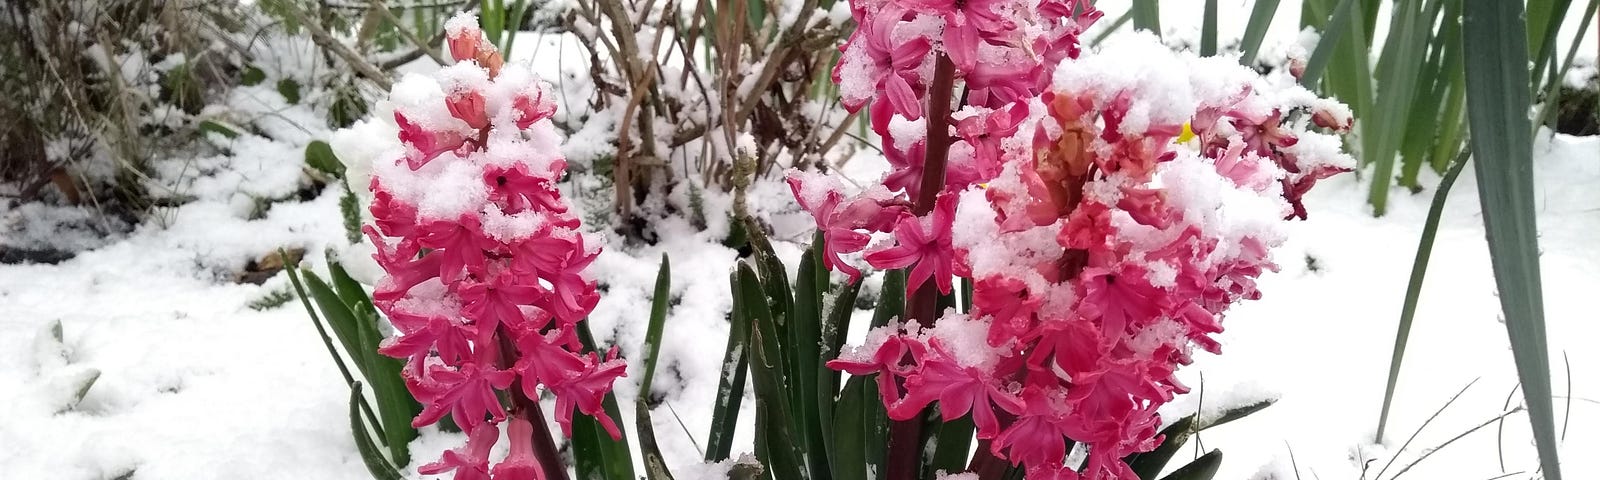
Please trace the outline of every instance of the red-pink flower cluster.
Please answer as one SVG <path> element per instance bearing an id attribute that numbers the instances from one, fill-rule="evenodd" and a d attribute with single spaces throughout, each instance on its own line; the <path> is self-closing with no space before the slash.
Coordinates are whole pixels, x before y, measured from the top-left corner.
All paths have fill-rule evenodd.
<path id="1" fill-rule="evenodd" d="M 583 352 L 574 327 L 593 309 L 598 299 L 595 283 L 584 276 L 584 270 L 599 255 L 599 243 L 579 231 L 580 225 L 555 186 L 565 170 L 557 135 L 549 120 L 555 105 L 526 66 L 504 65 L 471 16 L 460 16 L 448 23 L 450 52 L 459 61 L 432 76 L 410 75 L 395 85 L 390 97 L 405 149 L 374 165 L 372 215 L 376 223 L 364 229 L 378 248 L 376 259 L 387 274 L 374 291 L 374 303 L 388 316 L 399 335 L 384 342 L 379 352 L 407 360 L 403 373 L 409 391 L 425 406 L 413 426 L 432 424 L 447 414 L 470 436 L 468 444 L 418 471 L 433 474 L 454 470 L 457 479 L 542 479 L 528 443 L 543 420 L 514 401 L 509 417 L 512 454 L 491 471 L 487 454 L 498 438 L 498 424 L 509 419 L 500 397 L 505 394 L 536 406 L 542 388 L 556 397 L 556 419 L 568 434 L 574 409 L 595 417 L 616 438 L 620 432 L 600 404 L 626 366 L 612 351 L 605 357 Z"/>
<path id="2" fill-rule="evenodd" d="M 894 232 L 891 246 L 868 249 L 867 261 L 881 268 L 911 268 L 912 285 L 932 276 L 947 293 L 951 273 L 974 281 L 971 314 L 947 313 L 935 322 L 894 324 L 871 332 L 865 343 L 828 364 L 855 375 L 875 375 L 891 419 L 911 420 L 936 401 L 945 420 L 969 414 L 994 455 L 1026 467 L 1029 478 L 1137 479 L 1121 458 L 1158 446 L 1159 407 L 1188 390 L 1174 374 L 1190 361 L 1193 346 L 1216 353 L 1223 314 L 1234 302 L 1259 298 L 1255 280 L 1273 266 L 1268 251 L 1282 242 L 1281 225 L 1288 219 L 1305 215 L 1299 198 L 1317 181 L 1350 168 L 1336 136 L 1308 130 L 1310 124 L 1338 130 L 1350 126 L 1348 110 L 1277 77 L 1265 79 L 1227 59 L 1202 59 L 1174 53 L 1150 37 L 1140 36 L 1062 63 L 1045 92 L 1021 100 L 1016 122 L 1004 121 L 972 129 L 995 136 L 997 172 L 981 177 L 987 184 L 947 189 L 927 218 L 902 214 L 891 224 L 878 218 L 898 207 L 871 189 L 854 202 L 874 200 L 879 209 L 850 215 L 852 202 L 812 174 L 791 174 L 791 182 L 802 205 L 816 215 L 826 238 L 852 238 L 843 250 L 829 244 L 829 256 L 869 243 L 863 232 Z M 1083 464 L 1067 464 L 1071 447 L 1087 449 Z M 961 34 L 945 27 L 943 42 L 949 50 Z"/>

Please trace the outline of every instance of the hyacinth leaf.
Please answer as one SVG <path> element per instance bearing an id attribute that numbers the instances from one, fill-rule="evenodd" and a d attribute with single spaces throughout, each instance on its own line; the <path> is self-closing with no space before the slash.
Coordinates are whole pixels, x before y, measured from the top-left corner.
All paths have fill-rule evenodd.
<path id="1" fill-rule="evenodd" d="M 621 437 L 615 440 L 596 419 L 581 412 L 573 416 L 571 424 L 571 440 L 576 478 L 606 480 L 637 480 L 633 468 L 632 458 L 624 425 L 618 424 Z M 585 351 L 600 351 L 586 320 L 576 323 L 577 335 Z M 619 406 L 614 393 L 608 392 L 602 402 L 604 412 L 614 420 L 622 419 Z"/>
<path id="2" fill-rule="evenodd" d="M 1428 54 L 1422 63 L 1420 72 L 1416 79 L 1416 95 L 1410 110 L 1405 131 L 1418 133 L 1406 136 L 1400 143 L 1401 167 L 1400 184 L 1415 192 L 1421 191 L 1419 176 L 1422 166 L 1430 160 L 1436 132 L 1445 128 L 1439 123 L 1454 119 L 1444 117 L 1442 113 L 1453 73 L 1460 71 L 1461 57 L 1459 38 L 1461 23 L 1448 20 L 1460 18 L 1460 0 L 1444 1 L 1444 18 L 1438 34 L 1433 37 L 1428 48 Z"/>
<path id="3" fill-rule="evenodd" d="M 357 381 L 351 384 L 351 391 L 349 405 L 349 416 L 352 435 L 363 462 L 374 479 L 381 480 L 400 480 L 404 478 L 390 462 L 384 457 L 380 448 L 375 444 L 370 435 L 359 411 L 363 397 L 361 389 L 362 383 Z"/>
<path id="4" fill-rule="evenodd" d="M 737 279 L 737 273 L 732 273 L 729 280 L 733 305 L 730 314 L 730 330 L 718 387 L 717 402 L 713 409 L 712 421 L 704 460 L 709 463 L 727 460 L 731 452 L 733 436 L 745 389 L 748 369 L 748 352 L 745 345 L 750 335 L 749 318 L 744 312 L 742 297 Z"/>
<path id="5" fill-rule="evenodd" d="M 1161 34 L 1160 17 L 1159 19 L 1160 8 L 1157 0 L 1133 0 L 1131 7 L 1131 12 L 1134 28 L 1138 30 L 1145 30 L 1153 33 L 1159 38 Z"/>
<path id="6" fill-rule="evenodd" d="M 1532 101 L 1526 69 L 1528 48 L 1521 2 L 1467 0 L 1464 9 L 1463 48 L 1471 53 L 1465 59 L 1467 113 L 1471 127 L 1471 146 L 1486 234 L 1503 315 L 1545 478 L 1555 480 L 1561 479 L 1554 423 L 1554 410 L 1542 295 L 1533 184 L 1533 127 L 1527 113 Z"/>
<path id="7" fill-rule="evenodd" d="M 747 261 L 741 261 L 738 268 L 738 281 L 744 314 L 749 316 L 751 327 L 748 348 L 751 353 L 751 368 L 756 400 L 756 454 L 773 479 L 810 479 L 800 459 L 804 457 L 799 442 L 804 440 L 795 433 L 792 405 L 789 404 L 790 390 L 785 387 L 783 368 L 783 352 L 774 314 L 768 306 L 760 280 Z"/>
<path id="8" fill-rule="evenodd" d="M 1525 15 L 1528 53 L 1534 64 L 1530 72 L 1536 85 L 1546 71 L 1554 55 L 1558 33 L 1571 5 L 1571 0 L 1532 0 L 1527 3 Z"/>
<path id="9" fill-rule="evenodd" d="M 304 154 L 304 160 L 306 165 L 316 170 L 337 178 L 343 178 L 345 167 L 332 150 L 330 145 L 326 141 L 316 140 L 307 145 Z"/>
<path id="10" fill-rule="evenodd" d="M 643 348 L 644 354 L 644 371 L 635 405 L 636 421 L 640 447 L 643 455 L 646 478 L 650 480 L 669 480 L 673 478 L 665 463 L 653 431 L 653 423 L 649 401 L 667 313 L 670 293 L 670 263 L 667 255 L 663 253 L 656 279 L 647 331 Z"/>
<path id="11" fill-rule="evenodd" d="M 844 283 L 823 305 L 829 307 L 821 338 L 823 349 L 817 365 L 817 395 L 815 400 L 818 406 L 818 422 L 822 427 L 823 450 L 831 455 L 837 454 L 833 444 L 834 432 L 835 404 L 839 399 L 841 373 L 826 366 L 826 362 L 837 358 L 843 348 L 844 340 L 847 335 L 851 316 L 855 310 L 854 305 L 861 286 L 861 281 Z"/>
<path id="12" fill-rule="evenodd" d="M 1445 203 L 1452 188 L 1467 162 L 1471 149 L 1464 149 L 1443 177 L 1435 192 L 1425 221 L 1406 290 L 1388 374 L 1388 378 L 1375 439 L 1381 442 L 1387 425 L 1387 418 L 1395 392 L 1410 330 L 1431 256 L 1432 250 Z"/>
<path id="13" fill-rule="evenodd" d="M 1279 6 L 1280 0 L 1257 0 L 1247 23 L 1241 46 L 1242 52 L 1240 63 L 1247 66 L 1253 65 L 1259 52 L 1262 42 Z"/>
<path id="14" fill-rule="evenodd" d="M 1197 431 L 1194 427 L 1195 417 L 1191 415 L 1180 419 L 1164 429 L 1159 434 L 1164 437 L 1163 442 L 1151 451 L 1132 455 L 1124 460 L 1141 480 L 1151 480 L 1155 479 L 1192 434 Z"/>
<path id="15" fill-rule="evenodd" d="M 1368 200 L 1376 217 L 1386 214 L 1388 192 L 1402 140 L 1406 134 L 1407 121 L 1417 90 L 1417 79 L 1424 63 L 1415 60 L 1425 58 L 1429 37 L 1440 6 L 1439 0 L 1430 0 L 1425 5 L 1405 3 L 1396 4 L 1389 37 L 1385 44 L 1377 70 L 1379 96 L 1376 105 L 1384 106 L 1368 118 L 1369 124 L 1362 130 L 1371 134 L 1362 136 L 1364 158 L 1375 165 Z"/>
<path id="16" fill-rule="evenodd" d="M 1202 431 L 1230 423 L 1260 411 L 1275 404 L 1277 400 L 1276 398 L 1271 398 L 1260 401 L 1239 407 L 1229 409 L 1223 412 L 1215 418 L 1200 418 L 1196 423 L 1196 431 Z"/>
<path id="17" fill-rule="evenodd" d="M 1355 0 L 1340 0 L 1328 20 L 1321 29 L 1321 36 L 1307 62 L 1306 67 L 1298 81 L 1308 89 L 1316 90 L 1320 86 L 1322 74 L 1328 65 L 1334 54 L 1335 49 L 1340 43 L 1342 38 L 1349 30 L 1349 25 L 1354 15 Z"/>
<path id="18" fill-rule="evenodd" d="M 791 404 L 797 407 L 793 412 L 799 432 L 803 437 L 809 471 L 814 472 L 813 478 L 825 479 L 828 468 L 826 444 L 822 438 L 823 432 L 818 399 L 818 373 L 821 345 L 820 317 L 822 308 L 822 293 L 827 287 L 826 277 L 817 275 L 819 271 L 825 274 L 818 255 L 820 245 L 815 245 L 802 254 L 795 283 L 795 303 L 785 347 L 791 369 L 785 373 L 793 398 Z"/>
<path id="19" fill-rule="evenodd" d="M 1133 10 L 1130 9 L 1110 22 L 1108 26 L 1104 29 L 1088 43 L 1089 46 L 1094 47 L 1100 44 L 1113 33 L 1119 30 L 1121 27 L 1129 22 L 1133 14 Z"/>
<path id="20" fill-rule="evenodd" d="M 360 335 L 357 330 L 360 324 L 355 314 L 344 301 L 327 282 L 310 270 L 301 268 L 299 272 L 305 282 L 305 286 L 334 335 L 338 339 L 346 354 L 353 362 L 364 378 L 370 378 L 370 373 L 367 369 L 368 363 L 365 358 L 365 352 L 360 343 Z"/>
<path id="21" fill-rule="evenodd" d="M 359 346 L 364 352 L 366 378 L 374 384 L 374 395 L 383 427 L 377 431 L 385 439 L 384 443 L 389 447 L 391 457 L 396 464 L 405 465 L 410 463 L 408 444 L 418 434 L 411 426 L 411 420 L 420 412 L 420 408 L 412 409 L 417 405 L 405 387 L 400 373 L 403 366 L 400 360 L 376 354 L 379 339 L 377 329 L 364 326 L 356 329 Z"/>
<path id="22" fill-rule="evenodd" d="M 943 471 L 949 473 L 964 471 L 968 464 L 969 454 L 974 440 L 975 426 L 970 414 L 956 419 L 944 419 L 931 416 L 937 423 L 926 426 L 925 431 L 935 432 L 934 449 L 932 456 L 925 458 L 926 463 L 925 472 L 934 472 Z"/>
<path id="23" fill-rule="evenodd" d="M 295 268 L 288 268 L 284 270 L 288 275 L 295 291 L 335 364 L 348 386 L 354 384 L 355 380 L 349 370 L 334 344 L 334 342 L 312 304 L 311 299 Z M 360 402 L 368 421 L 383 434 L 382 429 L 378 428 L 379 422 L 373 410 L 363 397 Z M 280 255 L 287 257 L 287 253 L 280 249 Z M 379 436 L 386 441 L 386 437 Z"/>
<path id="24" fill-rule="evenodd" d="M 886 411 L 878 395 L 876 382 L 867 377 L 855 376 L 847 381 L 835 409 L 832 466 L 832 475 L 835 480 L 865 480 L 876 477 L 884 469 L 888 436 L 888 420 Z"/>
<path id="25" fill-rule="evenodd" d="M 903 312 L 905 300 L 905 290 L 906 274 L 904 270 L 892 270 L 886 272 L 880 291 L 880 296 L 871 324 L 871 328 L 879 328 L 887 325 L 892 321 L 900 319 Z"/>
<path id="26" fill-rule="evenodd" d="M 1217 49 L 1217 33 L 1218 11 L 1217 0 L 1205 0 L 1203 11 L 1200 44 L 1200 56 L 1204 57 L 1208 57 L 1216 55 Z"/>
<path id="27" fill-rule="evenodd" d="M 1172 473 L 1162 478 L 1162 480 L 1211 480 L 1219 470 L 1222 459 L 1222 452 L 1218 450 L 1213 450 L 1176 470 Z"/>

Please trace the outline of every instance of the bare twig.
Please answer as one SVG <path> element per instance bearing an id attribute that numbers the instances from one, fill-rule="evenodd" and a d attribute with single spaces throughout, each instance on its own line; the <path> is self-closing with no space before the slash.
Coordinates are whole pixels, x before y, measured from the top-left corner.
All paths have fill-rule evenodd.
<path id="1" fill-rule="evenodd" d="M 391 89 L 392 84 L 387 75 L 341 42 L 336 39 L 314 19 L 292 2 L 284 0 L 273 0 L 289 15 L 306 28 L 312 36 L 312 40 L 320 47 L 336 55 L 358 73 L 385 90 Z"/>

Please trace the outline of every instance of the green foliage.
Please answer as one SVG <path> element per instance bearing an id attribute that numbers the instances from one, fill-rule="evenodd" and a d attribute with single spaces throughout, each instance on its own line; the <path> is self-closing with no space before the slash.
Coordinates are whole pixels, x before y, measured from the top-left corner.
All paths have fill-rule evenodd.
<path id="1" fill-rule="evenodd" d="M 1543 306 L 1533 184 L 1533 126 L 1527 114 L 1532 100 L 1526 70 L 1529 47 L 1538 52 L 1540 44 L 1527 45 L 1530 33 L 1524 19 L 1521 2 L 1465 0 L 1462 48 L 1475 53 L 1465 58 L 1467 112 L 1472 131 L 1471 146 L 1488 244 L 1501 306 L 1545 478 L 1560 480 L 1561 474 L 1555 433 L 1550 370 Z M 1527 21 L 1539 20 L 1541 15 L 1555 17 L 1548 20 L 1556 23 L 1561 15 L 1543 12 L 1542 7 L 1531 10 Z M 1534 32 L 1555 27 L 1535 25 Z M 1564 14 L 1566 2 L 1556 2 L 1564 7 L 1554 11 Z"/>
<path id="2" fill-rule="evenodd" d="M 649 400 L 668 308 L 670 289 L 670 266 L 667 254 L 663 254 L 656 280 L 651 309 L 644 346 L 644 373 L 635 403 L 636 421 L 641 449 L 646 470 L 646 477 L 650 480 L 669 480 L 673 478 L 658 447 L 654 432 Z"/>
<path id="3" fill-rule="evenodd" d="M 352 382 L 349 406 L 349 415 L 351 431 L 361 458 L 370 473 L 375 480 L 400 480 L 404 478 L 396 468 L 383 454 L 381 450 L 374 442 L 368 431 L 366 422 L 362 421 L 361 406 L 364 401 L 361 389 L 361 381 Z"/>
<path id="4" fill-rule="evenodd" d="M 359 447 L 364 442 L 387 447 L 387 465 L 405 465 L 410 463 L 408 443 L 418 436 L 410 421 L 422 410 L 406 389 L 401 374 L 403 362 L 380 354 L 376 351 L 383 336 L 378 329 L 379 315 L 369 295 L 360 284 L 353 280 L 337 262 L 329 261 L 330 283 L 311 271 L 291 266 L 287 269 L 292 284 L 346 382 L 352 389 L 352 415 L 359 409 L 375 434 L 377 441 L 367 436 L 367 430 L 358 418 L 351 424 Z M 352 374 L 345 361 L 346 356 L 356 365 L 356 369 L 372 388 L 375 410 L 359 392 L 360 382 Z M 375 469 L 374 477 L 385 478 Z M 373 462 L 368 460 L 369 469 L 375 468 Z"/>
<path id="5" fill-rule="evenodd" d="M 345 168 L 341 161 L 336 156 L 327 142 L 320 140 L 315 140 L 308 144 L 305 150 L 304 159 L 306 165 L 316 170 L 337 178 L 342 178 Z"/>
<path id="6" fill-rule="evenodd" d="M 257 311 L 263 311 L 273 309 L 283 305 L 294 298 L 293 292 L 288 288 L 281 288 L 270 291 L 261 297 L 251 301 L 247 306 L 251 309 Z"/>
<path id="7" fill-rule="evenodd" d="M 1257 0 L 1248 21 L 1242 40 L 1240 63 L 1249 66 L 1254 63 L 1265 35 L 1274 17 L 1280 0 Z"/>
<path id="8" fill-rule="evenodd" d="M 276 89 L 289 105 L 298 104 L 301 99 L 301 86 L 299 82 L 289 78 L 285 78 L 278 81 L 276 85 Z"/>
<path id="9" fill-rule="evenodd" d="M 632 456 L 625 431 L 619 439 L 613 439 L 600 423 L 590 415 L 573 415 L 571 440 L 576 474 L 576 478 L 596 480 L 634 480 L 638 479 L 633 470 Z M 582 346 L 589 351 L 600 351 L 587 322 L 577 322 L 577 333 Z M 603 401 L 602 406 L 606 414 L 614 420 L 621 420 L 620 409 L 614 393 L 608 392 Z"/>

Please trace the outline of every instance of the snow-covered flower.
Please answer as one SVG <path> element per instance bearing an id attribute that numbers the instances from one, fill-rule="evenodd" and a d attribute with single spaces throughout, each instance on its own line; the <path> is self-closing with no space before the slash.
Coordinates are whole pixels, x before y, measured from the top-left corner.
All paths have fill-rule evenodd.
<path id="1" fill-rule="evenodd" d="M 468 444 L 419 470 L 431 474 L 454 470 L 457 479 L 542 479 L 541 463 L 561 460 L 535 456 L 530 443 L 545 423 L 536 405 L 542 389 L 555 395 L 558 424 L 567 433 L 575 411 L 595 417 L 615 438 L 621 435 L 600 405 L 616 378 L 625 375 L 625 363 L 612 351 L 605 357 L 582 351 L 575 328 L 599 300 L 596 285 L 583 271 L 599 255 L 599 242 L 585 235 L 555 185 L 566 165 L 559 152 L 559 137 L 548 119 L 555 109 L 543 85 L 522 65 L 504 65 L 471 16 L 461 15 L 448 22 L 449 48 L 457 62 L 431 76 L 409 75 L 396 84 L 390 96 L 403 148 L 373 162 L 371 223 L 365 230 L 377 248 L 376 260 L 386 273 L 374 292 L 374 302 L 394 323 L 398 335 L 385 341 L 379 353 L 408 360 L 403 375 L 409 391 L 425 406 L 412 425 L 430 425 L 448 414 L 469 436 Z M 509 421 L 512 455 L 491 470 L 487 453 L 498 438 L 498 423 Z M 522 397 L 503 407 L 501 396 Z"/>
<path id="2" fill-rule="evenodd" d="M 1259 298 L 1254 279 L 1275 267 L 1268 253 L 1283 241 L 1282 223 L 1305 214 L 1298 198 L 1320 179 L 1351 168 L 1334 135 L 1309 129 L 1348 126 L 1344 108 L 1281 79 L 1265 79 L 1237 65 L 1175 53 L 1143 34 L 1082 57 L 1064 59 L 1048 88 L 1004 110 L 975 105 L 952 126 L 978 156 L 993 156 L 982 185 L 948 185 L 928 218 L 904 215 L 892 230 L 895 243 L 870 250 L 866 259 L 878 268 L 911 268 L 913 287 L 933 274 L 947 293 L 950 273 L 974 280 L 972 312 L 885 326 L 868 333 L 867 342 L 827 364 L 855 375 L 875 375 L 890 418 L 911 421 L 936 400 L 946 420 L 970 414 L 994 455 L 1024 467 L 1031 478 L 1132 480 L 1136 477 L 1122 458 L 1157 447 L 1158 408 L 1189 389 L 1174 377 L 1196 347 L 1218 353 L 1223 314 L 1235 302 Z M 798 195 L 826 199 L 828 179 L 791 174 Z M 1067 440 L 1088 447 L 1083 464 L 1066 464 Z M 885 145 L 906 140 L 905 132 L 890 132 Z M 1176 141 L 1191 131 L 1196 141 Z"/>

